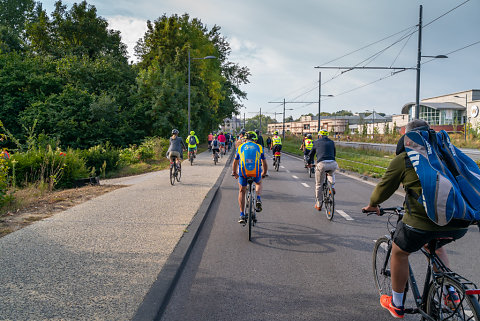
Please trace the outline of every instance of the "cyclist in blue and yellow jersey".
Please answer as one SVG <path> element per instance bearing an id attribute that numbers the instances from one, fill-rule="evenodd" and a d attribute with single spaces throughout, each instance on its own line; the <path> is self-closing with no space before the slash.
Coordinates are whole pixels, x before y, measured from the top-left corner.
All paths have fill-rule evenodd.
<path id="1" fill-rule="evenodd" d="M 194 153 L 194 157 L 196 157 L 197 149 L 197 144 L 199 144 L 199 140 L 194 131 L 191 131 L 189 136 L 187 137 L 186 141 L 188 144 L 188 152 L 193 151 Z"/>
<path id="2" fill-rule="evenodd" d="M 262 147 L 253 141 L 257 138 L 255 132 L 249 132 L 245 134 L 246 141 L 238 147 L 233 165 L 232 171 L 233 171 L 232 175 L 239 179 L 239 195 L 238 199 L 240 210 L 240 214 L 239 223 L 244 224 L 245 220 L 244 207 L 245 209 L 245 197 L 247 186 L 247 177 L 253 177 L 255 182 L 257 198 L 256 203 L 256 211 L 261 213 L 262 209 L 261 197 L 262 185 L 262 179 L 265 175 L 268 169 Z"/>
<path id="3" fill-rule="evenodd" d="M 278 131 L 274 131 L 274 135 L 272 138 L 272 153 L 274 156 L 276 151 L 280 152 L 282 148 L 282 142 L 280 136 L 278 136 Z"/>

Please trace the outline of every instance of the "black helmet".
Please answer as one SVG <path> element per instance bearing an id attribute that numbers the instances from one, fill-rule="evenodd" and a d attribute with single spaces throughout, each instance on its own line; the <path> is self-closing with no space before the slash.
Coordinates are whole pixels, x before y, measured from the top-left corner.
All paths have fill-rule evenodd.
<path id="1" fill-rule="evenodd" d="M 308 139 L 312 139 L 313 136 L 310 134 L 308 134 L 307 137 Z"/>
<path id="2" fill-rule="evenodd" d="M 259 129 L 255 129 L 255 132 L 258 136 L 260 133 Z"/>
<path id="3" fill-rule="evenodd" d="M 178 135 L 179 131 L 177 129 L 173 129 L 172 132 L 173 135 Z"/>

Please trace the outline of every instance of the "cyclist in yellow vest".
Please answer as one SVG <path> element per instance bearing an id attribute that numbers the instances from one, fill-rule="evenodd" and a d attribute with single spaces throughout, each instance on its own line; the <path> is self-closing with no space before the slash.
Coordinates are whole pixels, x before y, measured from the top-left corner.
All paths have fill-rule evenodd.
<path id="1" fill-rule="evenodd" d="M 306 167 L 312 163 L 309 158 L 309 154 L 313 146 L 313 142 L 312 135 L 310 134 L 308 134 L 304 140 L 302 145 L 304 152 L 305 167 Z"/>
<path id="2" fill-rule="evenodd" d="M 272 138 L 272 153 L 274 156 L 276 151 L 280 152 L 282 148 L 282 142 L 280 136 L 278 136 L 278 131 L 274 131 L 274 135 Z"/>
<path id="3" fill-rule="evenodd" d="M 194 153 L 194 158 L 196 157 L 197 149 L 197 144 L 199 144 L 199 140 L 194 131 L 191 131 L 189 136 L 187 137 L 186 141 L 188 144 L 188 152 L 193 151 Z"/>

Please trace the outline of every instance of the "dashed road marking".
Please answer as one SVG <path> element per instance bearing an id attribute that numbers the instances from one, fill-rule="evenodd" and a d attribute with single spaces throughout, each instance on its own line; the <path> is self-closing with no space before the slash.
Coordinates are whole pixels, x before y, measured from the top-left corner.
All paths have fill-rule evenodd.
<path id="1" fill-rule="evenodd" d="M 346 219 L 348 221 L 353 221 L 354 219 L 343 211 L 344 210 L 336 210 L 336 212 Z"/>
<path id="2" fill-rule="evenodd" d="M 286 169 L 286 172 L 289 173 L 290 173 L 290 170 Z"/>
<path id="3" fill-rule="evenodd" d="M 311 187 L 309 185 L 305 183 L 301 183 L 302 185 L 308 188 Z"/>
<path id="4" fill-rule="evenodd" d="M 284 169 L 285 168 L 282 164 L 280 167 Z"/>
<path id="5" fill-rule="evenodd" d="M 298 179 L 298 177 L 294 175 L 292 175 L 293 178 Z"/>

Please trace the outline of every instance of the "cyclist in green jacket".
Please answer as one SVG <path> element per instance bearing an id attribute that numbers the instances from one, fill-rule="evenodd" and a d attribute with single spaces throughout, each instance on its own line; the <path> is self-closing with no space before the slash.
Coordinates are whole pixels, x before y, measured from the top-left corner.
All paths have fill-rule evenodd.
<path id="1" fill-rule="evenodd" d="M 194 131 L 191 131 L 189 136 L 187 137 L 186 141 L 188 145 L 188 152 L 193 151 L 194 155 L 194 158 L 196 158 L 197 148 L 197 144 L 199 144 L 199 140 Z"/>

